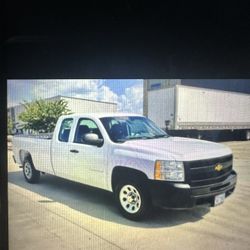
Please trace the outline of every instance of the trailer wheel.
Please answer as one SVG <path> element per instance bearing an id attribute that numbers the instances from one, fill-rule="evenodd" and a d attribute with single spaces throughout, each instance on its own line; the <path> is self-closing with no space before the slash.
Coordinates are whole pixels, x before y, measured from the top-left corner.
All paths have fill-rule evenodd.
<path id="1" fill-rule="evenodd" d="M 198 133 L 197 137 L 200 141 L 202 138 L 202 134 L 200 133 Z"/>
<path id="2" fill-rule="evenodd" d="M 146 188 L 143 184 L 139 184 L 133 181 L 127 180 L 121 182 L 116 186 L 115 191 L 115 198 L 119 209 L 122 215 L 128 219 L 138 221 L 143 219 L 150 213 L 151 207 L 151 203 L 149 193 L 148 193 Z"/>
<path id="3" fill-rule="evenodd" d="M 32 161 L 30 157 L 29 157 L 24 160 L 23 169 L 23 173 L 25 178 L 28 183 L 38 183 L 40 178 L 40 172 L 35 169 Z"/>
<path id="4" fill-rule="evenodd" d="M 250 140 L 250 130 L 247 130 L 246 133 L 246 138 L 245 136 L 246 140 Z"/>

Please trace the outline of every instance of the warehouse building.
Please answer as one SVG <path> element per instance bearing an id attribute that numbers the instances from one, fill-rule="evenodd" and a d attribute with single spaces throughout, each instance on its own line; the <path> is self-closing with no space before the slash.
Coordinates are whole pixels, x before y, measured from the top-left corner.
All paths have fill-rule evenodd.
<path id="1" fill-rule="evenodd" d="M 68 108 L 71 112 L 76 113 L 86 113 L 107 112 L 116 112 L 117 110 L 117 103 L 98 101 L 79 98 L 63 96 L 59 95 L 50 98 L 46 98 L 45 100 L 50 101 L 60 100 L 64 100 L 68 102 Z M 14 132 L 18 133 L 22 133 L 23 132 L 22 127 L 22 121 L 20 121 L 19 116 L 25 109 L 24 105 L 20 104 L 20 105 L 9 107 L 7 111 L 8 115 L 12 121 L 14 125 Z"/>

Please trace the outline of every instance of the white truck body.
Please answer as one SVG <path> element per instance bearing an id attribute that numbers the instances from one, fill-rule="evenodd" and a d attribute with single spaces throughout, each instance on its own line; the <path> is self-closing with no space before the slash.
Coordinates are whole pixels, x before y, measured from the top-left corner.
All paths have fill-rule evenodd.
<path id="1" fill-rule="evenodd" d="M 115 168 L 124 169 L 131 171 L 129 173 L 130 179 L 134 171 L 149 182 L 155 183 L 155 171 L 156 161 L 179 162 L 195 162 L 210 159 L 215 159 L 218 163 L 220 158 L 231 157 L 229 161 L 225 162 L 225 168 L 228 170 L 226 174 L 230 174 L 232 163 L 231 150 L 227 147 L 223 145 L 207 141 L 177 137 L 138 139 L 128 140 L 121 143 L 114 142 L 111 138 L 100 119 L 114 117 L 127 117 L 139 119 L 140 118 L 147 119 L 139 115 L 112 113 L 114 114 L 77 114 L 64 116 L 60 117 L 58 121 L 51 139 L 33 137 L 14 136 L 13 141 L 13 146 L 14 158 L 17 163 L 24 166 L 25 173 L 25 159 L 30 157 L 36 171 L 42 172 L 110 191 L 115 193 L 114 179 L 119 177 L 122 181 L 126 180 L 126 176 L 123 177 L 124 171 L 114 177 Z M 99 146 L 77 143 L 75 141 L 77 130 L 82 119 L 88 119 L 94 122 L 98 127 L 103 139 L 103 144 Z M 61 126 L 66 119 L 73 120 L 67 142 L 60 141 L 59 137 Z M 170 189 L 176 188 L 180 187 L 181 193 L 185 189 L 190 190 L 190 185 L 161 181 L 156 181 L 156 183 L 170 185 Z M 236 176 L 230 177 L 230 193 L 234 188 L 236 181 Z M 186 173 L 188 179 L 188 171 L 186 168 Z M 214 165 L 210 165 L 213 171 Z M 223 183 L 228 180 L 227 178 Z"/>
<path id="2" fill-rule="evenodd" d="M 194 129 L 201 130 L 242 129 L 250 129 L 250 95 L 246 94 L 226 91 L 202 88 L 193 87 L 181 85 L 176 85 L 176 86 L 163 89 L 153 90 L 148 92 L 148 118 L 154 121 L 159 126 L 162 128 L 166 128 L 165 121 L 170 121 L 169 129 L 178 130 Z"/>
<path id="3" fill-rule="evenodd" d="M 30 153 L 34 164 L 37 170 L 89 185 L 112 191 L 111 180 L 112 169 L 116 166 L 122 166 L 140 170 L 144 172 L 149 179 L 154 179 L 154 164 L 157 159 L 183 161 L 190 161 L 206 159 L 224 156 L 232 153 L 229 148 L 221 144 L 217 144 L 212 142 L 178 137 L 171 137 L 148 140 L 128 141 L 122 144 L 118 144 L 111 141 L 107 133 L 98 118 L 105 116 L 101 114 L 94 114 L 90 115 L 72 115 L 67 117 L 74 117 L 74 122 L 69 137 L 69 142 L 65 143 L 58 140 L 58 134 L 61 122 L 66 116 L 63 116 L 59 119 L 53 135 L 52 139 L 41 139 L 29 137 L 14 136 L 13 143 L 13 150 L 17 163 L 22 164 L 22 156 L 21 151 Z M 99 127 L 106 143 L 101 148 L 88 145 L 81 145 L 73 142 L 74 134 L 78 119 L 83 117 L 93 119 Z M 69 152 L 71 148 L 79 148 L 80 154 L 75 155 Z"/>

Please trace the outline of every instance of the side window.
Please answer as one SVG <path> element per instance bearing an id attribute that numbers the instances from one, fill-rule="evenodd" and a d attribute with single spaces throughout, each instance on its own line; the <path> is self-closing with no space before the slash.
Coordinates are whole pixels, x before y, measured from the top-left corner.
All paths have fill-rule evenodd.
<path id="1" fill-rule="evenodd" d="M 76 143 L 80 143 L 85 144 L 84 137 L 85 134 L 89 133 L 93 133 L 98 135 L 99 139 L 103 139 L 103 138 L 99 129 L 94 121 L 90 119 L 85 118 L 81 118 L 80 120 L 79 118 L 78 124 L 76 130 L 74 141 Z"/>
<path id="2" fill-rule="evenodd" d="M 59 141 L 66 142 L 68 142 L 70 131 L 73 121 L 73 118 L 67 118 L 66 120 L 65 118 L 62 122 L 59 133 L 59 138 L 58 136 Z"/>

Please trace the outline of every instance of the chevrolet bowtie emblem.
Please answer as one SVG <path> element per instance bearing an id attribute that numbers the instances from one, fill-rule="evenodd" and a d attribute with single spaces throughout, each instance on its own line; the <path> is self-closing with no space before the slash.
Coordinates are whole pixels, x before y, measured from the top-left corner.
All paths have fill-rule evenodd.
<path id="1" fill-rule="evenodd" d="M 223 169 L 223 165 L 219 164 L 216 164 L 214 169 L 216 170 L 214 171 L 218 171 L 218 172 L 222 170 Z"/>

